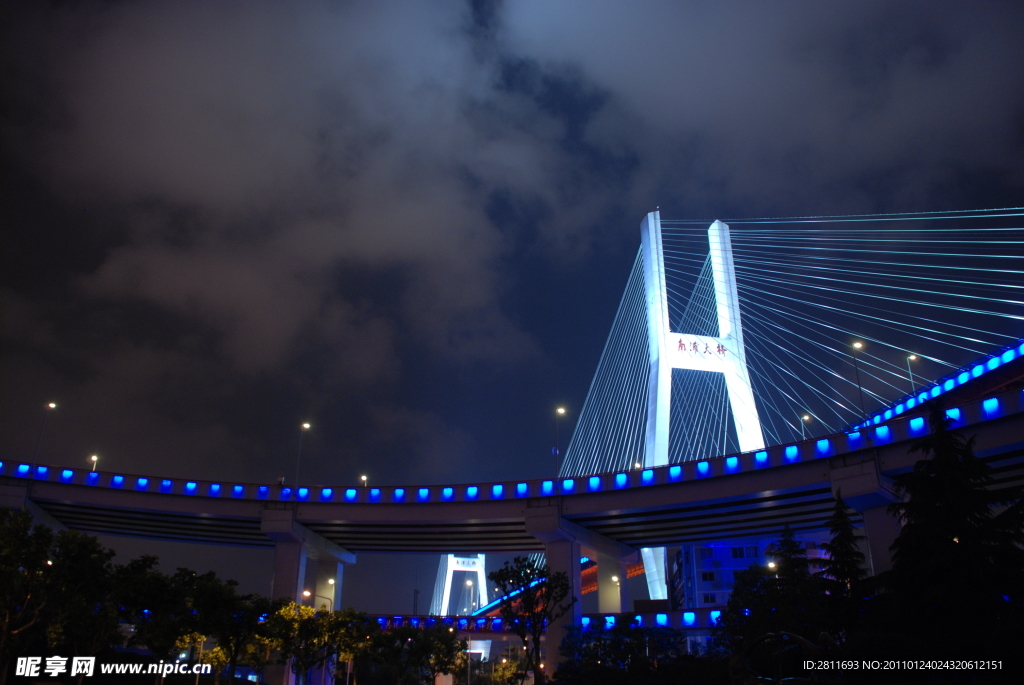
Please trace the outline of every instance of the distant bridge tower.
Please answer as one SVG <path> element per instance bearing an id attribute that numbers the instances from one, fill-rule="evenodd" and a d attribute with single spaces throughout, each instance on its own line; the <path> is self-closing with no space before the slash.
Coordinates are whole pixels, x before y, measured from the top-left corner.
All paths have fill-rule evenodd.
<path id="1" fill-rule="evenodd" d="M 727 224 L 716 220 L 709 228 L 708 234 L 718 329 L 718 336 L 695 335 L 672 331 L 670 325 L 660 211 L 648 213 L 641 225 L 641 249 L 646 300 L 649 352 L 648 404 L 644 461 L 645 468 L 669 464 L 669 431 L 671 412 L 673 368 L 723 373 L 739 449 L 744 452 L 763 449 L 764 441 L 746 363 L 729 228 Z M 642 550 L 651 599 L 666 599 L 664 547 Z"/>
<path id="2" fill-rule="evenodd" d="M 467 615 L 487 604 L 487 580 L 485 570 L 485 555 L 460 556 L 449 554 L 441 557 L 430 610 L 430 615 Z M 451 611 L 451 598 L 453 590 L 454 573 L 461 572 L 470 575 L 458 589 L 458 596 L 455 611 Z"/>

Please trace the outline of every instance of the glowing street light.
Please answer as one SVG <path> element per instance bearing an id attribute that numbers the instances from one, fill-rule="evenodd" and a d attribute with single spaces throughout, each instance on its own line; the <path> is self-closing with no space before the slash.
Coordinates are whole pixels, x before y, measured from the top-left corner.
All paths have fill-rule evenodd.
<path id="1" fill-rule="evenodd" d="M 301 458 L 303 436 L 304 432 L 311 428 L 311 425 L 308 421 L 301 424 L 299 434 L 297 458 L 296 463 L 295 479 L 296 497 L 298 491 L 297 491 L 299 480 L 299 473 Z"/>
<path id="2" fill-rule="evenodd" d="M 859 370 L 857 354 L 863 347 L 863 343 L 859 342 L 853 342 L 851 356 L 852 354 L 855 370 L 856 380 L 859 394 L 860 406 L 862 413 L 862 418 L 867 418 L 864 401 L 862 387 L 859 375 Z"/>
<path id="3" fill-rule="evenodd" d="M 907 364 L 908 374 L 912 390 L 912 393 L 916 392 L 916 387 L 912 371 L 910 362 L 918 359 L 917 354 L 910 354 L 907 358 Z"/>
<path id="4" fill-rule="evenodd" d="M 97 465 L 98 459 L 98 455 L 93 454 L 90 458 L 91 463 L 92 461 L 92 466 L 91 470 L 95 473 Z"/>
<path id="5" fill-rule="evenodd" d="M 806 432 L 805 427 L 806 423 L 810 421 L 811 417 L 806 414 L 800 417 L 801 419 L 800 423 L 801 427 L 801 438 L 804 439 L 806 438 Z"/>
<path id="6" fill-rule="evenodd" d="M 33 460 L 33 467 L 37 463 L 44 434 L 47 419 L 51 411 L 55 410 L 58 405 L 54 402 L 49 402 L 44 409 L 44 413 L 36 449 Z"/>
<path id="7" fill-rule="evenodd" d="M 363 487 L 367 487 L 367 475 L 363 475 L 359 477 L 362 482 Z"/>
<path id="8" fill-rule="evenodd" d="M 555 429 L 555 444 L 552 450 L 552 455 L 557 458 L 560 454 L 559 445 L 559 426 L 560 420 L 565 414 L 567 410 L 563 407 L 557 407 L 555 413 L 554 419 Z"/>

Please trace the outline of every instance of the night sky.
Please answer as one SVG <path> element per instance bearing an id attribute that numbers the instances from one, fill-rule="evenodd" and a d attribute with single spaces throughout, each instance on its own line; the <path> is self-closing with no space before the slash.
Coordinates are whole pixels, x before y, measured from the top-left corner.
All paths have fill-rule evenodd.
<path id="1" fill-rule="evenodd" d="M 555 406 L 566 406 L 562 446 L 586 393 L 635 254 L 642 215 L 658 206 L 666 219 L 703 219 L 1024 206 L 1024 6 L 1017 2 L 385 2 L 160 2 L 5 3 L 0 15 L 0 260 L 0 459 L 33 457 L 46 402 L 57 402 L 42 439 L 40 462 L 82 467 L 95 452 L 103 469 L 170 476 L 268 482 L 294 472 L 301 421 L 313 424 L 303 441 L 301 478 L 304 482 L 401 484 L 552 476 Z"/>

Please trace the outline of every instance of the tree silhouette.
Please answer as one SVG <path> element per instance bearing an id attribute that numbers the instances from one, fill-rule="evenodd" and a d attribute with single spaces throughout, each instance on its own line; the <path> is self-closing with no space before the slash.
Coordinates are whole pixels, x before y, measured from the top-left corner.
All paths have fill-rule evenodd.
<path id="1" fill-rule="evenodd" d="M 889 510 L 903 522 L 902 532 L 893 545 L 893 568 L 883 578 L 891 592 L 899 619 L 934 645 L 966 645 L 980 641 L 994 644 L 1010 631 L 1020 631 L 1024 615 L 1024 515 L 1021 486 L 997 483 L 991 467 L 973 454 L 974 438 L 969 439 L 949 428 L 951 421 L 942 407 L 936 404 L 929 415 L 931 433 L 913 445 L 910 451 L 923 453 L 926 458 L 917 462 L 912 471 L 894 478 L 905 500 L 891 505 Z"/>
<path id="2" fill-rule="evenodd" d="M 864 536 L 856 535 L 849 509 L 842 497 L 840 490 L 837 494 L 833 512 L 827 523 L 832 536 L 831 540 L 820 547 L 828 553 L 827 563 L 818 575 L 830 582 L 829 592 L 849 597 L 854 585 L 867 574 L 864 565 L 866 558 L 859 548 L 858 543 Z"/>
<path id="3" fill-rule="evenodd" d="M 811 575 L 805 549 L 795 538 L 794 534 L 787 525 L 780 539 L 772 543 L 765 551 L 770 560 L 766 565 L 757 564 L 736 573 L 734 586 L 728 605 L 721 619 L 717 636 L 722 647 L 735 653 L 742 650 L 743 646 L 770 633 L 788 632 L 815 639 L 828 624 L 828 616 L 822 580 Z"/>
<path id="4" fill-rule="evenodd" d="M 534 671 L 534 683 L 542 685 L 546 680 L 541 664 L 541 637 L 546 626 L 565 615 L 577 600 L 572 594 L 568 576 L 563 572 L 552 573 L 547 565 L 540 566 L 526 557 L 515 557 L 511 564 L 506 561 L 503 567 L 487 576 L 498 586 L 501 595 L 500 610 L 503 619 L 513 632 L 519 636 L 526 650 L 528 666 Z M 558 645 L 549 645 L 552 656 L 556 653 Z"/>
<path id="5" fill-rule="evenodd" d="M 0 685 L 5 682 L 11 660 L 19 653 L 34 626 L 40 621 L 47 604 L 46 594 L 48 562 L 53 538 L 52 530 L 44 526 L 33 526 L 31 515 L 26 512 L 17 512 L 7 509 L 0 509 Z"/>

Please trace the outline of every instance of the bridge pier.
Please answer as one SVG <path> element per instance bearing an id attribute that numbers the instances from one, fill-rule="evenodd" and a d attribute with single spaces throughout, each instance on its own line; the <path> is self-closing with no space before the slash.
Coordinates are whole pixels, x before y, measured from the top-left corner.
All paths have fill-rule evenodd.
<path id="1" fill-rule="evenodd" d="M 582 613 L 581 556 L 585 551 L 598 561 L 599 601 L 602 613 L 621 613 L 625 596 L 626 562 L 637 558 L 637 549 L 615 541 L 563 518 L 559 504 L 545 505 L 528 507 L 526 514 L 526 531 L 545 544 L 546 563 L 553 573 L 564 572 L 569 579 L 571 597 L 576 599 L 568 614 L 548 625 L 545 635 L 545 673 L 551 678 L 559 660 L 559 647 L 569 625 L 582 625 Z M 610 580 L 613 575 L 619 578 L 618 582 Z"/>
<path id="2" fill-rule="evenodd" d="M 325 606 L 331 610 L 336 610 L 341 597 L 344 564 L 355 564 L 355 555 L 295 521 L 295 509 L 290 508 L 272 509 L 263 509 L 261 517 L 261 531 L 275 542 L 275 547 L 272 598 L 288 599 L 302 605 L 318 608 Z M 268 669 L 268 682 L 292 685 L 295 679 L 291 669 L 287 667 Z"/>
<path id="3" fill-rule="evenodd" d="M 32 515 L 34 525 L 44 525 L 56 532 L 67 530 L 67 527 L 44 510 L 29 498 L 29 488 L 16 485 L 0 485 L 0 508 L 8 508 L 14 510 L 26 510 Z"/>
<path id="4" fill-rule="evenodd" d="M 602 613 L 623 613 L 632 610 L 627 583 L 627 558 L 599 551 L 594 551 L 597 564 L 598 588 L 598 610 Z"/>
<path id="5" fill-rule="evenodd" d="M 889 505 L 902 499 L 896 491 L 892 479 L 881 474 L 876 459 L 870 458 L 860 462 L 831 468 L 829 474 L 833 493 L 837 498 L 841 495 L 846 504 L 862 514 L 871 574 L 876 575 L 891 568 L 891 547 L 901 530 L 900 522 L 887 511 Z"/>

